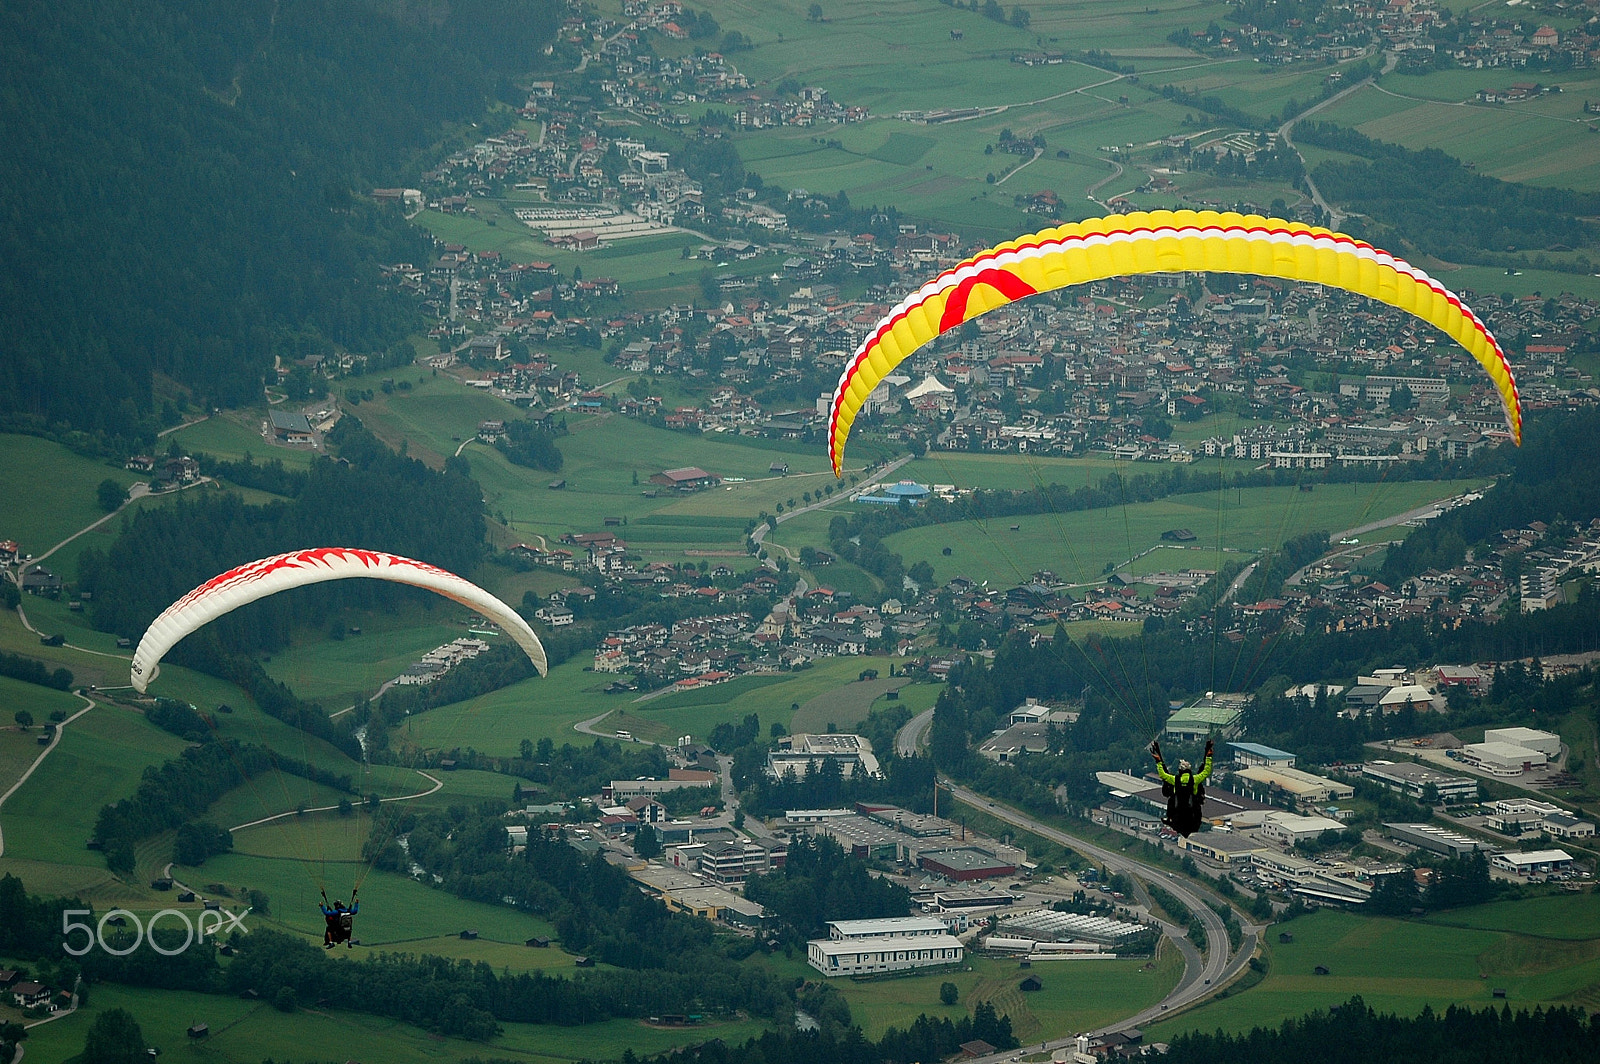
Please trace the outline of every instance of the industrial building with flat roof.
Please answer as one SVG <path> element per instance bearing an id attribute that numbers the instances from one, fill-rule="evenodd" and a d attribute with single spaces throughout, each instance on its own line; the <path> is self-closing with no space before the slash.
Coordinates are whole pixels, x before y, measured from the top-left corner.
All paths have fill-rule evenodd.
<path id="1" fill-rule="evenodd" d="M 1233 865 L 1249 862 L 1253 855 L 1263 851 L 1266 845 L 1243 835 L 1230 832 L 1210 831 L 1195 834 L 1186 839 L 1180 839 L 1178 844 L 1180 848 L 1196 856 L 1220 865 Z"/>
<path id="2" fill-rule="evenodd" d="M 961 831 L 961 825 L 945 818 L 921 814 L 895 806 L 872 803 L 858 802 L 855 806 L 855 812 L 868 819 L 906 834 L 921 838 L 952 836 Z"/>
<path id="3" fill-rule="evenodd" d="M 630 876 L 650 893 L 660 898 L 669 910 L 683 912 L 706 919 L 744 927 L 757 927 L 764 918 L 764 907 L 759 903 L 742 897 L 722 887 L 708 885 L 697 877 L 681 869 L 652 862 L 629 872 Z"/>
<path id="4" fill-rule="evenodd" d="M 1349 784 L 1325 778 L 1290 767 L 1278 765 L 1270 766 L 1258 763 L 1234 773 L 1235 777 L 1257 784 L 1267 789 L 1277 789 L 1289 795 L 1301 807 L 1324 804 L 1333 799 L 1347 799 L 1354 796 L 1354 788 Z"/>
<path id="5" fill-rule="evenodd" d="M 919 855 L 918 863 L 923 869 L 945 877 L 953 882 L 962 882 L 1013 874 L 1016 870 L 1016 864 L 995 856 L 987 851 L 976 847 L 955 847 L 946 849 L 926 851 Z"/>
<path id="6" fill-rule="evenodd" d="M 867 920 L 829 921 L 830 938 L 808 941 L 808 962 L 827 977 L 910 970 L 915 968 L 956 964 L 964 958 L 964 948 L 960 940 L 951 935 L 943 921 L 933 917 L 916 916 Z"/>
<path id="7" fill-rule="evenodd" d="M 1294 854 L 1282 853 L 1263 849 L 1251 858 L 1252 866 L 1268 876 L 1290 883 L 1296 883 L 1308 880 L 1317 873 L 1318 869 L 1314 862 Z"/>
<path id="8" fill-rule="evenodd" d="M 1534 851 L 1523 853 L 1502 853 L 1496 855 L 1490 860 L 1494 868 L 1524 876 L 1566 871 L 1572 867 L 1573 857 L 1565 851 L 1557 849 Z"/>
<path id="9" fill-rule="evenodd" d="M 1238 732 L 1244 711 L 1252 697 L 1247 694 L 1222 694 L 1206 696 L 1190 706 L 1177 710 L 1167 720 L 1164 731 L 1168 738 L 1180 740 L 1197 741 L 1215 734 L 1227 739 Z"/>
<path id="10" fill-rule="evenodd" d="M 831 940 L 854 940 L 885 937 L 936 936 L 945 932 L 945 925 L 940 919 L 927 916 L 909 916 L 868 919 L 827 921 Z"/>
<path id="11" fill-rule="evenodd" d="M 1519 776 L 1524 772 L 1545 766 L 1548 759 L 1546 754 L 1542 751 L 1507 742 L 1487 742 L 1465 745 L 1461 751 L 1464 762 L 1496 776 Z"/>
<path id="12" fill-rule="evenodd" d="M 1319 816 L 1300 816 L 1284 812 L 1268 813 L 1259 830 L 1263 837 L 1285 846 L 1292 846 L 1300 842 L 1318 839 L 1327 831 L 1344 831 L 1344 825 L 1330 818 Z"/>
<path id="13" fill-rule="evenodd" d="M 1247 766 L 1287 767 L 1292 769 L 1296 762 L 1296 755 L 1264 745 L 1250 742 L 1230 742 L 1226 744 L 1233 752 L 1233 759 L 1236 764 Z"/>
<path id="14" fill-rule="evenodd" d="M 1479 784 L 1475 779 L 1449 774 L 1427 765 L 1404 762 L 1397 763 L 1380 760 L 1363 764 L 1361 773 L 1391 789 L 1421 801 L 1426 788 L 1431 785 L 1441 802 L 1448 803 L 1477 800 Z"/>
<path id="15" fill-rule="evenodd" d="M 1112 945 L 1141 933 L 1145 929 L 1138 924 L 1101 917 L 1043 909 L 1003 919 L 996 932 L 1003 936 L 1046 942 L 1081 941 Z"/>
<path id="16" fill-rule="evenodd" d="M 1550 757 L 1559 757 L 1561 749 L 1561 739 L 1559 735 L 1545 731 L 1523 727 L 1487 729 L 1484 736 L 1485 743 L 1498 742 L 1507 743 L 1539 751 Z"/>
<path id="17" fill-rule="evenodd" d="M 1384 823 L 1384 827 L 1394 839 L 1423 849 L 1453 857 L 1463 856 L 1479 851 L 1492 851 L 1496 848 L 1490 844 L 1447 829 L 1424 823 Z"/>
<path id="18" fill-rule="evenodd" d="M 843 778 L 848 779 L 858 772 L 874 777 L 882 775 L 870 741 L 861 736 L 852 734 L 810 734 L 800 733 L 778 739 L 778 747 L 768 754 L 767 771 L 772 778 L 780 779 L 787 775 L 802 779 L 811 765 L 829 761 L 838 764 Z"/>

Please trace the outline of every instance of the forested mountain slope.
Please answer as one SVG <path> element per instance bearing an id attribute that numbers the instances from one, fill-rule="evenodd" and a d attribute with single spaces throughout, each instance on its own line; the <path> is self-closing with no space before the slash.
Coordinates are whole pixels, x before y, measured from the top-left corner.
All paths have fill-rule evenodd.
<path id="1" fill-rule="evenodd" d="M 492 96 L 516 98 L 511 76 L 531 69 L 558 22 L 557 0 L 15 0 L 0 7 L 0 267 L 0 422 L 26 430 L 75 428 L 131 442 L 146 433 L 156 415 L 153 376 L 167 374 L 208 404 L 225 405 L 256 398 L 273 356 L 300 357 L 337 342 L 359 351 L 384 350 L 403 337 L 414 319 L 404 303 L 376 286 L 379 262 L 422 258 L 428 245 L 397 213 L 380 209 L 353 194 L 404 180 L 450 123 L 477 119 Z"/>

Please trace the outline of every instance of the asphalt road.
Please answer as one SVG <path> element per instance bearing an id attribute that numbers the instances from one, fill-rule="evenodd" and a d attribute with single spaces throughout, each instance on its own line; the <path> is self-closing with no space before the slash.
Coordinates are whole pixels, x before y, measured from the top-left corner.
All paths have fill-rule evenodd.
<path id="1" fill-rule="evenodd" d="M 897 756 L 906 757 L 916 756 L 926 741 L 927 735 L 931 727 L 934 709 L 930 708 L 915 716 L 897 732 L 895 739 L 895 751 Z"/>
<path id="2" fill-rule="evenodd" d="M 1246 927 L 1240 950 L 1230 957 L 1228 933 L 1222 919 L 1203 900 L 1200 890 L 1187 880 L 1114 851 L 1094 845 L 1041 822 L 1016 809 L 991 800 L 967 788 L 945 781 L 946 788 L 959 798 L 1001 820 L 1072 849 L 1105 866 L 1108 870 L 1158 883 L 1192 910 L 1200 919 L 1206 931 L 1207 947 L 1203 958 L 1186 937 L 1185 929 L 1162 923 L 1162 928 L 1184 954 L 1186 968 L 1177 986 L 1159 1003 L 1089 1034 L 1094 1035 L 1127 1030 L 1167 1016 L 1218 991 L 1246 966 L 1256 947 L 1260 928 Z M 1046 1049 L 1073 1045 L 1072 1035 L 1046 1043 Z M 978 1064 L 990 1064 L 1009 1059 L 1008 1053 L 982 1059 Z M 1143 886 L 1135 888 L 1143 896 Z"/>

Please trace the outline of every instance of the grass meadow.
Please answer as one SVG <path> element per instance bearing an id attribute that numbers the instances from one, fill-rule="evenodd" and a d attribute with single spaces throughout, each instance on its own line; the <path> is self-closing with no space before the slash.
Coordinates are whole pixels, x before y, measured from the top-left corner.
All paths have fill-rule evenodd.
<path id="1" fill-rule="evenodd" d="M 116 897 L 126 893 L 105 869 L 103 856 L 86 848 L 100 807 L 133 793 L 142 771 L 174 756 L 187 744 L 147 723 L 141 714 L 104 702 L 69 726 L 48 758 L 8 800 L 0 814 L 0 827 L 4 828 L 5 854 L 0 859 L 0 873 L 11 872 L 21 877 L 31 890 L 42 893 L 83 893 L 93 898 L 91 888 L 112 890 Z"/>
<path id="2" fill-rule="evenodd" d="M 847 731 L 866 719 L 874 706 L 887 704 L 882 697 L 888 692 L 906 686 L 906 681 L 900 677 L 890 678 L 879 661 L 875 660 L 868 667 L 876 669 L 880 673 L 877 679 L 859 680 L 809 698 L 794 713 L 789 725 L 794 732 L 824 732 L 832 730 Z"/>
<path id="3" fill-rule="evenodd" d="M 1270 969 L 1261 983 L 1242 993 L 1212 1001 L 1173 1020 L 1149 1027 L 1147 1039 L 1164 1041 L 1181 1030 L 1246 1030 L 1255 1025 L 1271 1027 L 1286 1018 L 1339 1003 L 1358 993 L 1374 1008 L 1413 1016 L 1427 1004 L 1438 1010 L 1455 1003 L 1481 1007 L 1503 1004 L 1492 996 L 1495 989 L 1506 990 L 1505 1004 L 1513 1008 L 1556 1003 L 1580 1004 L 1591 1009 L 1600 1003 L 1600 935 L 1593 895 L 1503 903 L 1455 911 L 1438 916 L 1461 926 L 1373 917 L 1323 910 L 1281 926 L 1294 940 L 1280 944 L 1277 925 L 1265 935 L 1263 950 Z M 1584 937 L 1546 938 L 1531 935 L 1551 929 L 1541 921 L 1551 920 Z M 1313 974 L 1318 964 L 1329 969 L 1329 976 Z"/>
<path id="4" fill-rule="evenodd" d="M 89 524 L 105 516 L 97 501 L 96 492 L 99 483 L 109 478 L 125 488 L 145 477 L 102 462 L 83 457 L 56 443 L 36 437 L 0 433 L 0 498 L 32 501 L 28 506 L 7 506 L 0 530 L 0 538 L 15 540 L 24 553 L 39 555 Z M 70 579 L 76 569 L 62 569 L 54 556 L 45 565 Z"/>
<path id="5" fill-rule="evenodd" d="M 1158 543 L 1163 530 L 1188 527 L 1198 536 L 1183 565 L 1216 570 L 1230 557 L 1274 547 L 1295 536 L 1317 530 L 1337 531 L 1384 518 L 1475 486 L 1469 482 L 1405 482 L 1388 485 L 1320 485 L 1315 493 L 1302 493 L 1293 486 L 1253 488 L 1179 496 L 1112 509 L 1012 517 L 910 529 L 886 538 L 885 544 L 908 560 L 928 559 L 941 583 L 958 574 L 973 580 L 1012 584 L 1040 569 L 1050 569 L 1069 582 L 1098 581 L 1108 564 L 1120 564 Z"/>
<path id="6" fill-rule="evenodd" d="M 277 1011 L 271 1005 L 231 997 L 106 985 L 96 986 L 90 1004 L 69 1017 L 31 1030 L 27 1045 L 28 1060 L 37 1064 L 63 1064 L 79 1055 L 87 1031 L 100 1011 L 122 1007 L 135 1015 L 147 1043 L 161 1047 L 163 1061 L 257 1064 L 264 1059 L 305 1060 L 308 1053 L 329 1059 L 349 1057 L 352 1053 L 388 1064 L 452 1064 L 466 1057 L 488 1057 L 542 1064 L 591 1059 L 618 1059 L 627 1048 L 642 1056 L 664 1052 L 714 1036 L 738 1043 L 761 1032 L 765 1025 L 748 1021 L 676 1029 L 654 1028 L 633 1020 L 616 1020 L 574 1028 L 507 1024 L 504 1033 L 486 1044 L 438 1036 L 394 1020 L 309 1004 L 288 1015 Z M 194 1022 L 208 1022 L 212 1035 L 201 1043 L 190 1043 L 183 1032 Z"/>
<path id="7" fill-rule="evenodd" d="M 226 460 L 241 460 L 248 455 L 260 465 L 277 458 L 287 469 L 306 469 L 318 453 L 304 446 L 292 447 L 277 444 L 264 437 L 260 427 L 265 418 L 263 411 L 258 409 L 227 412 L 177 431 L 167 439 L 176 440 L 187 453 L 200 452 Z"/>
<path id="8" fill-rule="evenodd" d="M 1164 946 L 1152 968 L 1145 970 L 1146 961 L 1130 960 L 1039 962 L 1028 973 L 1018 969 L 1016 959 L 968 954 L 969 971 L 941 972 L 870 981 L 836 980 L 831 983 L 849 1003 L 853 1018 L 869 1038 L 879 1038 L 890 1025 L 904 1029 L 920 1015 L 955 1020 L 968 1015 L 979 1002 L 987 1001 L 1012 1018 L 1014 1032 L 1023 1043 L 1078 1031 L 1095 1029 L 1156 1002 L 1173 988 L 1182 972 L 1182 956 L 1171 946 Z M 755 959 L 784 976 L 812 978 L 815 972 L 800 958 L 773 957 Z M 938 995 L 942 982 L 955 982 L 960 995 L 956 1005 L 942 1005 Z M 1017 984 L 1028 974 L 1037 975 L 1045 985 L 1040 991 L 1023 994 Z"/>
<path id="9" fill-rule="evenodd" d="M 1583 113 L 1583 101 L 1600 91 L 1600 76 L 1591 71 L 1569 71 L 1552 78 L 1564 91 L 1511 105 L 1481 105 L 1471 101 L 1478 90 L 1504 88 L 1513 80 L 1496 70 L 1446 70 L 1415 76 L 1392 74 L 1321 112 L 1317 117 L 1353 126 L 1370 136 L 1416 149 L 1436 147 L 1476 165 L 1479 171 L 1505 180 L 1588 191 L 1600 189 L 1600 136 L 1592 135 L 1593 118 Z"/>
<path id="10" fill-rule="evenodd" d="M 773 677 L 750 677 L 696 691 L 675 693 L 640 702 L 634 693 L 607 695 L 603 691 L 611 676 L 582 671 L 583 660 L 575 659 L 553 668 L 546 679 L 531 679 L 480 697 L 423 713 L 410 719 L 396 734 L 395 743 L 409 742 L 426 749 L 471 748 L 492 756 L 514 756 L 522 739 L 550 738 L 557 744 L 581 745 L 594 740 L 574 730 L 573 724 L 610 712 L 597 731 L 610 735 L 620 728 L 643 740 L 668 741 L 687 733 L 703 741 L 718 723 L 739 721 L 752 712 L 759 716 L 764 730 L 774 721 L 790 726 L 796 706 L 854 681 L 864 667 L 886 668 L 882 659 L 841 658 L 822 661 L 800 671 Z"/>
<path id="11" fill-rule="evenodd" d="M 363 613 L 359 618 L 360 635 L 348 634 L 342 639 L 332 639 L 323 634 L 306 633 L 293 647 L 275 653 L 263 664 L 269 674 L 291 687 L 301 698 L 322 703 L 330 712 L 339 712 L 363 694 L 370 695 L 432 649 L 467 634 L 467 626 L 455 618 L 461 611 L 450 603 L 427 612 L 412 607 L 397 615 Z"/>

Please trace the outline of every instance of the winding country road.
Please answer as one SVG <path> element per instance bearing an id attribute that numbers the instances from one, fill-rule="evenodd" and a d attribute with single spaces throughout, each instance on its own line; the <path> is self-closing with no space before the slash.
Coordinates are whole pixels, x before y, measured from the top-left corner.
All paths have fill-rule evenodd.
<path id="1" fill-rule="evenodd" d="M 1280 141 L 1295 152 L 1303 167 L 1306 161 L 1293 144 L 1290 133 L 1294 124 L 1348 97 L 1352 94 L 1369 85 L 1375 86 L 1376 78 L 1391 72 L 1398 63 L 1398 53 L 1385 53 L 1385 63 L 1379 74 L 1370 76 L 1323 100 L 1281 124 L 1276 131 Z M 1328 228 L 1338 231 L 1346 215 L 1325 200 L 1311 176 L 1309 166 L 1305 168 L 1305 183 L 1314 203 L 1325 212 Z"/>

